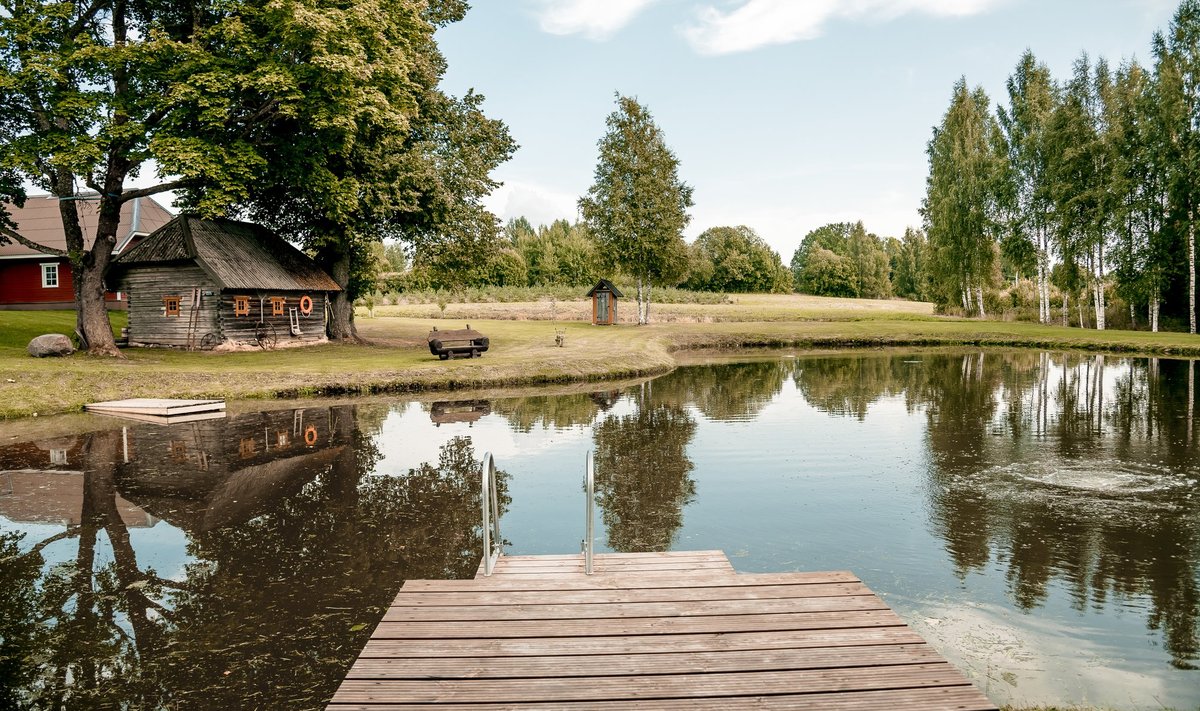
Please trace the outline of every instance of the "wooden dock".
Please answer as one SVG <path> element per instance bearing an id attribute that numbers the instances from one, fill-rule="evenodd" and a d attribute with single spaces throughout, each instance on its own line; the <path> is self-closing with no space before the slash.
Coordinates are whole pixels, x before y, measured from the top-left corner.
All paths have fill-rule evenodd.
<path id="1" fill-rule="evenodd" d="M 330 710 L 415 708 L 431 705 L 467 709 L 591 708 L 682 709 L 854 709 L 986 711 L 997 708 L 850 572 L 737 574 L 721 551 L 596 555 L 592 576 L 584 576 L 581 556 L 502 556 L 492 576 L 458 581 L 409 580 L 404 585 L 330 703 Z"/>

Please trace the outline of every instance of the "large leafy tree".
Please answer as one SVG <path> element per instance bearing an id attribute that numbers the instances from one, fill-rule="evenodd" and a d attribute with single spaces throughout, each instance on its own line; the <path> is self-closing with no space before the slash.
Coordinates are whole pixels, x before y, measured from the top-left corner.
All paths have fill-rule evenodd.
<path id="1" fill-rule="evenodd" d="M 1006 251 L 1015 255 L 1021 253 L 1020 242 L 1031 243 L 1035 257 L 1040 322 L 1048 324 L 1050 317 L 1049 281 L 1051 247 L 1052 205 L 1047 174 L 1052 157 L 1047 141 L 1049 123 L 1056 104 L 1057 89 L 1048 68 L 1027 49 L 1007 83 L 1010 106 L 998 108 L 998 117 L 1008 145 L 1014 196 L 1010 234 L 1006 236 L 1013 245 Z"/>
<path id="2" fill-rule="evenodd" d="M 242 15 L 271 12 L 266 8 L 244 8 L 239 5 L 161 3 L 144 0 L 94 0 L 87 2 L 39 0 L 6 0 L 0 8 L 0 138 L 0 176 L 17 176 L 58 197 L 67 249 L 54 249 L 25 238 L 20 225 L 4 224 L 2 236 L 47 254 L 69 257 L 78 311 L 78 328 L 94 353 L 117 354 L 104 303 L 104 278 L 114 247 L 123 202 L 205 180 L 214 187 L 196 207 L 216 211 L 243 194 L 263 162 L 257 148 L 255 130 L 289 108 L 296 98 L 287 78 L 270 66 L 247 65 L 235 48 L 247 37 Z M 126 189 L 127 180 L 149 171 L 173 178 L 136 190 Z M 79 216 L 86 209 L 98 212 L 98 225 L 88 246 Z"/>
<path id="3" fill-rule="evenodd" d="M 104 306 L 104 276 L 112 257 L 122 202 L 172 189 L 183 191 L 182 207 L 204 214 L 245 213 L 310 248 L 346 291 L 336 302 L 331 332 L 341 338 L 353 335 L 348 299 L 364 284 L 372 243 L 384 235 L 431 242 L 496 227 L 478 200 L 495 186 L 487 172 L 514 149 L 502 124 L 484 119 L 476 94 L 456 100 L 436 90 L 445 65 L 432 38 L 437 28 L 462 17 L 467 7 L 461 0 L 352 0 L 242 0 L 193 3 L 105 0 L 83 4 L 20 0 L 0 11 L 0 106 L 0 134 L 15 137 L 0 148 L 0 164 L 59 197 L 67 244 L 75 284 L 80 329 L 94 352 L 116 353 Z M 92 246 L 86 246 L 80 222 L 80 187 L 92 189 L 100 220 Z M 169 177 L 150 187 L 130 191 L 125 182 L 148 170 Z M 30 245 L 16 227 L 3 234 Z"/>
<path id="4" fill-rule="evenodd" d="M 1182 0 L 1165 35 L 1156 33 L 1153 43 L 1155 56 L 1158 105 L 1157 120 L 1164 139 L 1163 144 L 1169 169 L 1168 178 L 1172 227 L 1184 236 L 1187 271 L 1187 307 L 1190 333 L 1197 332 L 1195 223 L 1197 203 L 1200 198 L 1200 0 Z"/>
<path id="5" fill-rule="evenodd" d="M 867 232 L 861 221 L 856 223 L 831 223 L 810 231 L 792 256 L 791 267 L 796 290 L 815 295 L 867 298 L 886 298 L 891 295 L 890 260 L 883 241 L 877 236 Z"/>
<path id="6" fill-rule="evenodd" d="M 749 226 L 715 227 L 704 231 L 697 239 L 694 245 L 704 263 L 690 274 L 686 287 L 697 290 L 729 292 L 786 292 L 791 290 L 791 275 L 783 265 L 780 256 Z"/>
<path id="7" fill-rule="evenodd" d="M 931 265 L 940 303 L 949 304 L 959 300 L 968 314 L 977 305 L 979 315 L 985 316 L 983 291 L 991 283 L 998 252 L 996 237 L 1000 223 L 1000 206 L 1007 176 L 1007 152 L 997 122 L 989 113 L 989 101 L 981 87 L 970 91 L 964 77 L 955 84 L 950 106 L 927 147 L 930 169 L 922 212 L 932 254 Z"/>
<path id="8" fill-rule="evenodd" d="M 690 220 L 687 210 L 693 205 L 692 189 L 678 177 L 679 161 L 666 144 L 662 131 L 654 121 L 648 109 L 634 98 L 617 95 L 617 109 L 607 117 L 607 132 L 599 141 L 599 158 L 594 175 L 594 184 L 578 202 L 582 215 L 604 251 L 604 258 L 637 280 L 638 324 L 649 323 L 650 285 L 672 285 L 679 282 L 687 263 L 687 251 L 681 233 Z"/>
<path id="9" fill-rule="evenodd" d="M 1104 127 L 1103 102 L 1111 84 L 1111 75 L 1103 59 L 1093 69 L 1087 56 L 1083 55 L 1075 63 L 1073 75 L 1051 120 L 1048 141 L 1058 156 L 1050 165 L 1049 178 L 1056 216 L 1058 249 L 1063 262 L 1077 262 L 1085 284 L 1092 292 L 1097 329 L 1105 328 L 1104 281 L 1107 243 L 1111 225 L 1112 208 L 1110 174 L 1112 164 L 1103 137 Z"/>

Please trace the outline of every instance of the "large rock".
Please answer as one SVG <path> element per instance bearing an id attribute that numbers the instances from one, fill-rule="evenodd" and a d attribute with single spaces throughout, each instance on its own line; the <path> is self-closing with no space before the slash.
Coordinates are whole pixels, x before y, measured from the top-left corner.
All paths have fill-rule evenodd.
<path id="1" fill-rule="evenodd" d="M 30 355 L 34 357 L 61 356 L 70 355 L 74 350 L 71 340 L 64 334 L 45 334 L 32 339 L 28 345 L 27 349 Z"/>

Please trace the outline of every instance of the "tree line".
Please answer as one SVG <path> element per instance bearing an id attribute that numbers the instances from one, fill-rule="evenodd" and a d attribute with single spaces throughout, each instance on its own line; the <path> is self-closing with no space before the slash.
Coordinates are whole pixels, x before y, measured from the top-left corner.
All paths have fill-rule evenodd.
<path id="1" fill-rule="evenodd" d="M 1152 36 L 1152 67 L 1128 58 L 1116 67 L 1082 52 L 1068 77 L 1056 79 L 1031 51 L 1025 51 L 1007 82 L 1007 102 L 994 108 L 982 87 L 970 88 L 964 77 L 954 85 L 950 105 L 927 146 L 929 173 L 922 213 L 928 238 L 930 296 L 941 304 L 958 306 L 968 313 L 988 314 L 986 294 L 1007 278 L 1032 281 L 1040 322 L 1076 317 L 1080 325 L 1104 330 L 1118 303 L 1134 326 L 1142 313 L 1150 330 L 1160 330 L 1160 314 L 1188 323 L 1189 332 L 1196 333 L 1195 219 L 1200 192 L 1200 1 L 1183 0 L 1166 30 Z"/>

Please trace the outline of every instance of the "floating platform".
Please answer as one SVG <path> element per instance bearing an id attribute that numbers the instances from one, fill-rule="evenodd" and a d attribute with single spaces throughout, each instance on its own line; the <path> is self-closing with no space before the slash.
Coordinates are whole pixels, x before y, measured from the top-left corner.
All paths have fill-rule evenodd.
<path id="1" fill-rule="evenodd" d="M 453 581 L 411 580 L 405 583 L 331 701 L 328 709 L 405 709 L 433 705 L 467 709 L 721 709 L 741 708 L 995 711 L 996 707 L 850 572 L 737 574 L 722 551 L 595 555 L 593 576 L 584 575 L 581 555 L 500 557 L 492 576 Z"/>
<path id="2" fill-rule="evenodd" d="M 87 404 L 84 409 L 88 412 L 105 415 L 118 416 L 145 422 L 168 424 L 220 418 L 225 416 L 225 401 L 221 399 L 190 400 L 180 399 L 136 398 Z"/>

